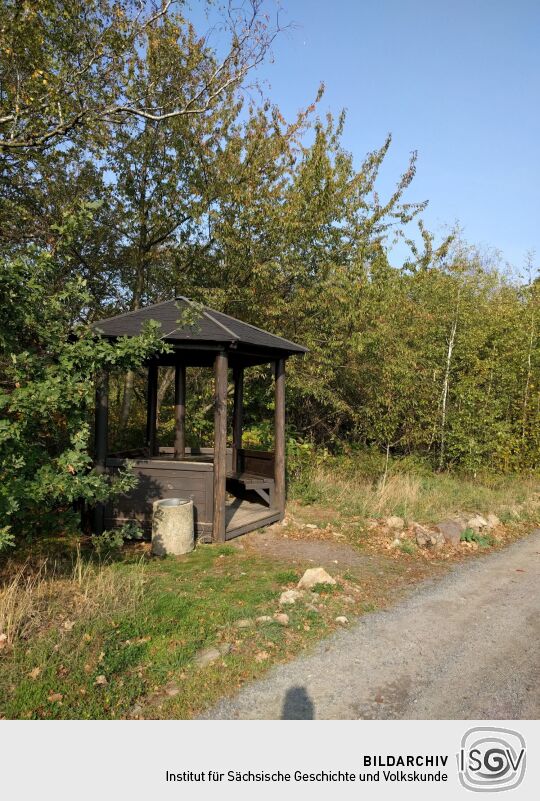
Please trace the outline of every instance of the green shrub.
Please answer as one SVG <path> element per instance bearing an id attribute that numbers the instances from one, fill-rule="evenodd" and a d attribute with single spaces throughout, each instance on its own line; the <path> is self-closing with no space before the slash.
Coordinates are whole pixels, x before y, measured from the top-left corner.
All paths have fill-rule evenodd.
<path id="1" fill-rule="evenodd" d="M 312 588 L 312 592 L 323 595 L 326 594 L 332 594 L 339 591 L 339 588 L 337 584 L 323 583 L 317 583 Z"/>
<path id="2" fill-rule="evenodd" d="M 299 579 L 298 575 L 295 571 L 291 570 L 283 571 L 277 573 L 275 578 L 278 583 L 281 584 L 297 583 Z"/>
<path id="3" fill-rule="evenodd" d="M 143 531 L 136 523 L 130 522 L 118 528 L 104 531 L 99 535 L 92 536 L 92 545 L 100 556 L 101 555 L 120 550 L 126 540 L 141 540 L 143 537 Z"/>
<path id="4" fill-rule="evenodd" d="M 469 542 L 473 542 L 477 544 L 481 547 L 487 547 L 492 546 L 494 542 L 494 538 L 489 534 L 482 534 L 477 532 L 470 528 L 467 528 L 461 535 L 461 541 Z"/>
<path id="5" fill-rule="evenodd" d="M 150 325 L 141 336 L 131 339 L 121 339 L 114 344 L 96 337 L 88 326 L 79 326 L 74 337 L 74 323 L 78 318 L 79 310 L 90 303 L 83 279 L 59 280 L 57 267 L 49 254 L 38 250 L 28 250 L 23 256 L 0 258 L 0 547 L 12 545 L 29 531 L 43 531 L 51 517 L 58 529 L 58 513 L 73 521 L 77 516 L 64 514 L 84 502 L 103 502 L 117 493 L 127 491 L 136 481 L 128 469 L 113 477 L 93 471 L 91 456 L 91 421 L 94 408 L 94 377 L 102 371 L 125 370 L 139 365 L 149 354 L 166 349 L 159 340 L 155 325 Z"/>
<path id="6" fill-rule="evenodd" d="M 407 554 L 412 555 L 416 552 L 417 548 L 416 544 L 412 541 L 408 539 L 402 539 L 400 543 L 399 547 L 401 551 Z"/>

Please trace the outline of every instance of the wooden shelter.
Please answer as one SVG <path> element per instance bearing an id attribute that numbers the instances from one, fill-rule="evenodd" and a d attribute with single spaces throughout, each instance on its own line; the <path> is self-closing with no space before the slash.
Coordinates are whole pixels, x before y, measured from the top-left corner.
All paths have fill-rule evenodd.
<path id="1" fill-rule="evenodd" d="M 139 335 L 145 321 L 154 320 L 160 324 L 162 338 L 172 347 L 172 352 L 155 357 L 148 362 L 147 424 L 144 448 L 108 454 L 108 376 L 101 376 L 96 387 L 95 462 L 97 471 L 115 472 L 129 458 L 140 481 L 133 491 L 96 510 L 94 529 L 99 531 L 133 521 L 150 530 L 153 500 L 171 497 L 193 498 L 196 534 L 204 541 L 224 541 L 282 519 L 285 505 L 285 363 L 288 356 L 306 353 L 306 348 L 220 312 L 194 304 L 185 297 L 178 298 L 97 322 L 93 327 L 96 332 L 111 340 Z M 274 450 L 270 452 L 243 449 L 242 445 L 244 372 L 249 366 L 273 363 L 275 400 Z M 214 447 L 198 449 L 185 447 L 186 366 L 214 367 Z M 159 447 L 156 431 L 158 375 L 160 367 L 175 367 L 175 431 L 174 448 Z M 232 448 L 227 448 L 227 392 L 229 367 L 234 379 L 234 400 L 232 426 Z"/>

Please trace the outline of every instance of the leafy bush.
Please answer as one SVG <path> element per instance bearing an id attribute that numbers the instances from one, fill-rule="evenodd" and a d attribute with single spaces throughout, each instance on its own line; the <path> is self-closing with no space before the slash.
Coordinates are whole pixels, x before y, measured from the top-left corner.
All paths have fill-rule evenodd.
<path id="1" fill-rule="evenodd" d="M 90 451 L 91 423 L 94 405 L 94 377 L 105 370 L 125 370 L 138 365 L 151 354 L 164 348 L 152 323 L 139 337 L 112 344 L 95 336 L 89 326 L 75 325 L 89 300 L 83 279 L 63 280 L 51 255 L 38 250 L 29 250 L 16 258 L 3 257 L 0 263 L 0 548 L 15 544 L 17 537 L 42 530 L 47 525 L 49 513 L 67 510 L 83 503 L 103 502 L 116 493 L 127 491 L 136 481 L 128 468 L 114 477 L 99 474 L 93 469 Z"/>
<path id="2" fill-rule="evenodd" d="M 299 441 L 290 436 L 287 441 L 287 473 L 290 495 L 297 498 L 307 505 L 318 502 L 322 496 L 316 481 L 317 468 L 328 459 L 328 453 L 326 449 L 316 449 L 313 443 Z"/>
<path id="3" fill-rule="evenodd" d="M 461 535 L 461 541 L 469 542 L 473 542 L 477 544 L 481 547 L 488 547 L 493 545 L 494 541 L 493 537 L 488 534 L 482 534 L 477 532 L 470 528 L 467 528 Z"/>
<path id="4" fill-rule="evenodd" d="M 267 450 L 272 450 L 274 446 L 274 432 L 273 421 L 264 420 L 259 423 L 250 426 L 243 432 L 243 447 L 248 448 Z"/>
<path id="5" fill-rule="evenodd" d="M 92 539 L 92 544 L 99 555 L 121 550 L 125 540 L 141 540 L 143 537 L 143 531 L 137 524 L 130 522 L 118 528 L 104 531 L 99 535 L 95 535 Z"/>

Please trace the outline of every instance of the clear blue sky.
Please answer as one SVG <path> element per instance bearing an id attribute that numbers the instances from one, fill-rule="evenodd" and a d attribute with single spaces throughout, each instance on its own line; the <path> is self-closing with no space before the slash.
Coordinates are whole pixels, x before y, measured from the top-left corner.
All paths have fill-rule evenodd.
<path id="1" fill-rule="evenodd" d="M 288 116 L 311 101 L 321 80 L 327 84 L 321 110 L 349 110 L 344 142 L 359 164 L 366 152 L 379 146 L 390 131 L 394 141 L 381 176 L 380 189 L 389 192 L 414 149 L 419 155 L 417 175 L 407 197 L 411 200 L 430 199 L 424 216 L 429 227 L 436 231 L 459 220 L 468 242 L 500 249 L 505 259 L 519 269 L 529 248 L 535 250 L 540 263 L 540 0 L 306 0 L 281 0 L 283 23 L 294 22 L 297 28 L 282 35 L 274 45 L 274 64 L 265 65 L 259 72 L 269 83 L 270 96 Z"/>

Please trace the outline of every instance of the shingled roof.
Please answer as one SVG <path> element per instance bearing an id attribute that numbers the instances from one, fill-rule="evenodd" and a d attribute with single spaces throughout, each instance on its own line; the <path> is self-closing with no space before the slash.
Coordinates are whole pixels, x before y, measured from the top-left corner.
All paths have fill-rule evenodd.
<path id="1" fill-rule="evenodd" d="M 221 312 L 193 303 L 187 298 L 181 296 L 173 300 L 163 302 L 96 322 L 92 325 L 96 332 L 108 338 L 115 338 L 123 336 L 135 336 L 139 334 L 144 323 L 150 320 L 160 322 L 162 338 L 171 344 L 186 345 L 190 343 L 215 343 L 219 345 L 248 346 L 282 352 L 288 354 L 300 354 L 308 351 L 305 347 L 251 325 Z M 191 325 L 181 323 L 182 313 L 191 308 L 195 313 L 195 322 Z"/>

